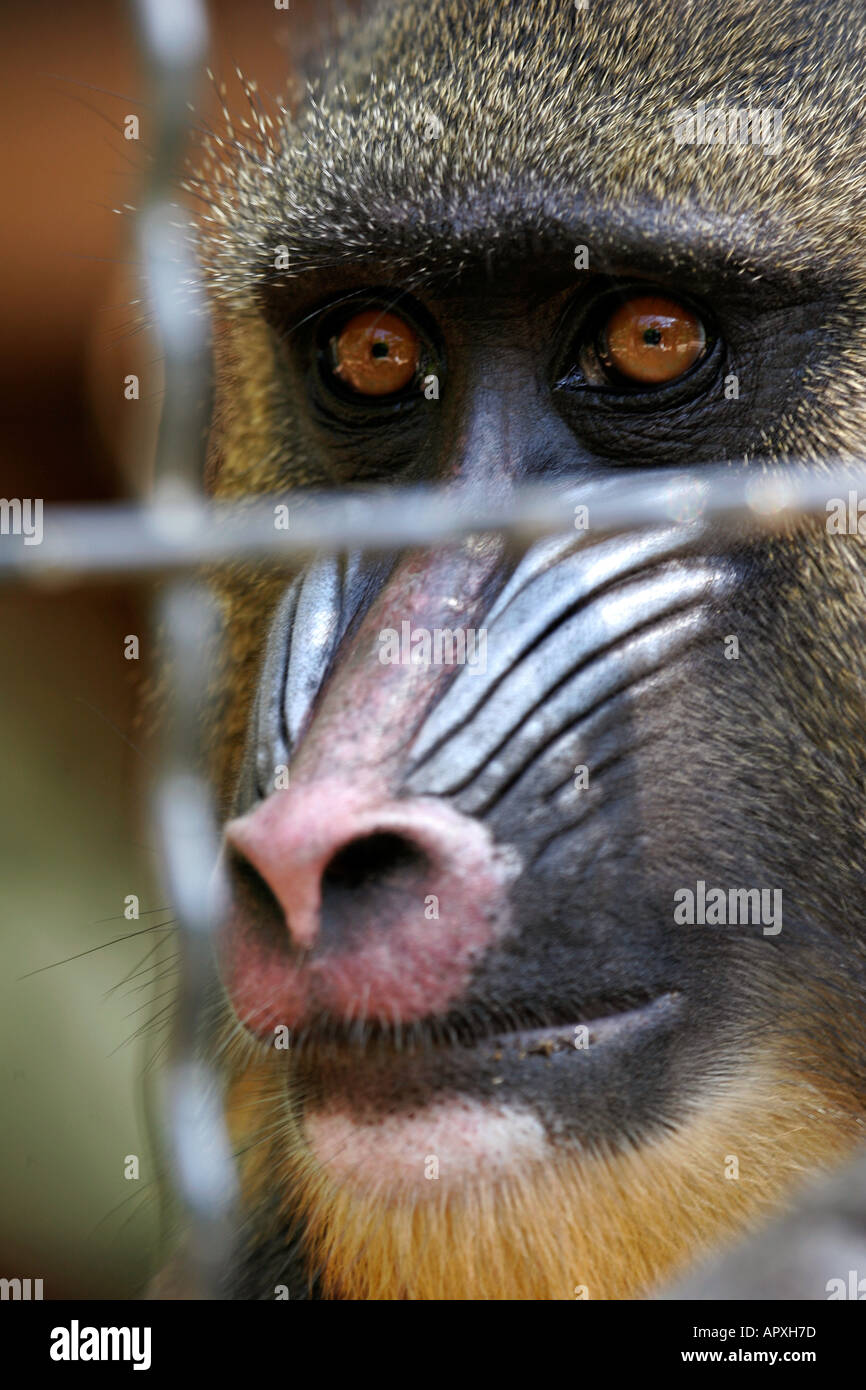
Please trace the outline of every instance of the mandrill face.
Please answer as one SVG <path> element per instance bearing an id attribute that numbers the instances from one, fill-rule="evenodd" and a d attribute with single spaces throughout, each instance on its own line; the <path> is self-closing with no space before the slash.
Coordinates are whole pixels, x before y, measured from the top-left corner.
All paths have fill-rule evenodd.
<path id="1" fill-rule="evenodd" d="M 806 523 L 780 538 L 724 542 L 696 520 L 600 540 L 587 527 L 517 552 L 495 536 L 409 553 L 320 556 L 288 585 L 238 572 L 225 587 L 226 640 L 213 749 L 226 804 L 225 860 L 232 895 L 220 949 L 229 1031 L 229 1111 L 241 1156 L 249 1231 L 244 1290 L 257 1297 L 281 1276 L 298 1296 L 386 1298 L 637 1297 L 782 1203 L 802 1174 L 849 1151 L 862 1129 L 864 936 L 860 915 L 865 667 L 863 542 Z M 828 83 L 843 106 L 863 77 L 863 33 L 845 5 L 742 3 L 563 8 L 408 4 L 386 9 L 296 120 L 260 130 L 235 167 L 202 169 L 221 214 L 203 236 L 217 324 L 217 399 L 209 474 L 214 494 L 437 483 L 455 506 L 544 478 L 565 488 L 630 469 L 776 468 L 856 451 L 864 426 L 863 130 L 856 121 L 821 127 Z M 727 120 L 728 110 L 782 113 L 771 125 Z M 473 79 L 467 95 L 452 69 L 456 52 Z M 375 54 L 388 54 L 388 80 L 371 78 Z"/>

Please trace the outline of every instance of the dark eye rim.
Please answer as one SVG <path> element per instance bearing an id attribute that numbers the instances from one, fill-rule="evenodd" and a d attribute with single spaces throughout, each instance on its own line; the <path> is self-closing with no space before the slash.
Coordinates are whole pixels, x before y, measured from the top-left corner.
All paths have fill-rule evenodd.
<path id="1" fill-rule="evenodd" d="M 404 293 L 386 287 L 360 290 L 349 301 L 344 295 L 339 302 L 324 306 L 313 324 L 314 393 L 318 396 L 320 406 L 331 402 L 343 415 L 347 413 L 370 418 L 388 418 L 424 401 L 422 386 L 425 378 L 432 373 L 438 375 L 440 396 L 442 389 L 444 357 L 434 322 L 422 307 Z M 417 333 L 420 348 L 418 365 L 409 382 L 398 391 L 380 396 L 368 396 L 353 390 L 334 373 L 333 345 L 343 328 L 358 314 L 376 309 L 399 316 Z"/>
<path id="2" fill-rule="evenodd" d="M 689 294 L 654 281 L 631 279 L 608 283 L 580 308 L 578 325 L 570 329 L 566 345 L 558 360 L 554 390 L 566 396 L 581 396 L 610 408 L 639 409 L 669 408 L 692 398 L 707 389 L 717 374 L 725 353 L 725 344 L 711 311 Z M 632 383 L 614 373 L 604 364 L 600 347 L 601 334 L 614 309 L 628 300 L 645 295 L 669 298 L 695 314 L 703 327 L 706 340 L 703 353 L 685 372 L 670 381 L 656 384 Z M 588 380 L 580 360 L 588 347 L 596 353 L 598 368 L 606 379 L 602 382 Z"/>

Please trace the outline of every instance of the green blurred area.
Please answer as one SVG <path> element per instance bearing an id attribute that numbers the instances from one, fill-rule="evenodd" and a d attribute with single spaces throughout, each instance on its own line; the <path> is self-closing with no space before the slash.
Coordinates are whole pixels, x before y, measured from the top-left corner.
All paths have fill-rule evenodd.
<path id="1" fill-rule="evenodd" d="M 146 1115 L 146 1084 L 164 1034 L 152 1028 L 155 1009 L 165 1005 L 172 984 L 170 931 L 152 929 L 171 916 L 162 910 L 142 798 L 150 753 L 145 740 L 130 734 L 139 675 L 123 657 L 123 637 L 142 628 L 128 597 L 100 594 L 5 594 L 0 621 L 0 649 L 5 653 L 0 711 L 4 765 L 0 788 L 0 884 L 2 888 L 2 1065 L 0 1069 L 0 1275 L 45 1278 L 45 1296 L 131 1296 L 147 1278 L 157 1257 L 159 1213 Z M 124 919 L 124 898 L 133 892 L 140 898 L 140 920 Z M 126 1155 L 140 1157 L 140 1180 L 124 1179 Z"/>

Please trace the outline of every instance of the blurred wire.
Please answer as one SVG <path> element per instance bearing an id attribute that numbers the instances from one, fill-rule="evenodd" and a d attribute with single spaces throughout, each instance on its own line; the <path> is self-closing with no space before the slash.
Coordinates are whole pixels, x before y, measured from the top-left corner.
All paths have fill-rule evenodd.
<path id="1" fill-rule="evenodd" d="M 188 1237 L 183 1251 L 186 1293 L 191 1297 L 219 1298 L 229 1257 L 237 1184 L 218 1080 L 210 1057 L 207 1002 L 214 983 L 213 935 L 219 920 L 219 889 L 215 879 L 219 845 L 217 825 L 204 768 L 202 701 L 207 689 L 215 625 L 209 595 L 203 586 L 179 580 L 162 595 L 156 617 L 170 683 L 161 765 L 153 800 L 167 890 L 176 913 L 180 951 L 180 977 L 170 1061 L 163 1080 L 172 1178 L 188 1219 Z M 189 130 L 189 114 L 205 65 L 209 30 L 200 0 L 134 0 L 142 52 L 147 61 L 158 124 L 150 177 L 137 225 L 149 301 L 164 358 L 166 385 L 156 463 L 156 493 L 165 506 L 194 499 L 200 485 L 208 408 L 209 348 L 205 315 L 192 311 L 200 290 L 186 214 L 176 201 L 177 180 Z M 95 557 L 104 528 L 90 518 L 88 547 Z"/>
<path id="2" fill-rule="evenodd" d="M 524 546 L 547 535 L 573 531 L 582 543 L 645 527 L 697 522 L 720 542 L 785 529 L 804 516 L 827 518 L 828 502 L 855 494 L 866 499 L 866 467 L 825 460 L 818 466 L 788 465 L 784 473 L 708 465 L 692 472 L 625 471 L 578 486 L 561 483 L 518 487 L 505 499 L 495 501 L 458 495 L 443 488 L 390 488 L 367 494 L 322 495 L 308 492 L 251 498 L 242 503 L 220 503 L 184 494 L 164 496 L 153 503 L 53 508 L 46 514 L 42 544 L 29 546 L 23 536 L 10 537 L 0 551 L 0 581 L 67 583 L 182 573 L 201 565 L 230 564 L 241 560 L 294 566 L 319 550 L 386 550 L 445 544 L 478 532 L 502 532 Z"/>

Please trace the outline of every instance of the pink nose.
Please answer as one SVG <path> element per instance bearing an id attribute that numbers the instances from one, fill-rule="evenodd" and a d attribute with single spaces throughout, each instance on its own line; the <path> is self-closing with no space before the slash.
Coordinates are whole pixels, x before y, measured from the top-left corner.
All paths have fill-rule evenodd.
<path id="1" fill-rule="evenodd" d="M 225 828 L 234 901 L 224 940 L 224 974 L 238 1014 L 255 1031 L 266 1034 L 281 1023 L 295 1029 L 322 1013 L 344 1020 L 367 1018 L 391 1024 L 446 1012 L 465 992 L 474 964 L 506 926 L 506 867 L 483 826 L 435 798 L 384 799 L 338 779 L 322 779 L 273 795 Z"/>

